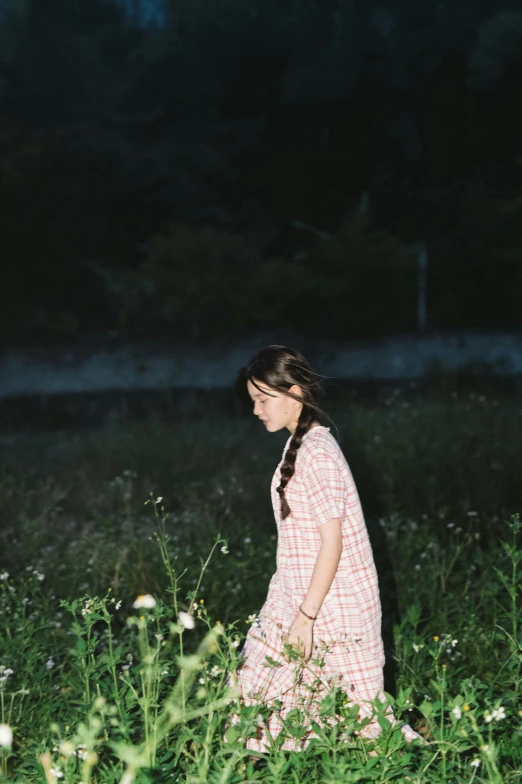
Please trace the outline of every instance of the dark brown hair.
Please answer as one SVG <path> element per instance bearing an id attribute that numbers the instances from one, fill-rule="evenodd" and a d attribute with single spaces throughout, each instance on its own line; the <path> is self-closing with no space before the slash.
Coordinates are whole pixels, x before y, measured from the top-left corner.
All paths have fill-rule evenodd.
<path id="1" fill-rule="evenodd" d="M 285 497 L 285 488 L 294 473 L 296 457 L 304 435 L 310 428 L 313 422 L 317 420 L 322 424 L 322 420 L 332 421 L 328 415 L 318 406 L 317 399 L 325 393 L 319 382 L 320 375 L 313 370 L 309 363 L 299 351 L 280 345 L 269 345 L 259 351 L 247 365 L 241 368 L 236 381 L 236 391 L 242 399 L 251 403 L 246 384 L 248 379 L 259 390 L 256 380 L 273 389 L 303 403 L 297 426 L 281 465 L 281 483 L 277 489 L 281 502 L 281 516 L 284 520 L 291 512 Z M 302 397 L 287 391 L 295 384 L 302 389 Z"/>

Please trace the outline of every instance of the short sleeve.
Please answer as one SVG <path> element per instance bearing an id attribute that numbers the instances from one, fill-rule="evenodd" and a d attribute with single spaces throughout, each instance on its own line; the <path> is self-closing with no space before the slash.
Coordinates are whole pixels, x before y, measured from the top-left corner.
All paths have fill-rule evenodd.
<path id="1" fill-rule="evenodd" d="M 345 518 L 345 483 L 338 461 L 333 453 L 322 447 L 317 447 L 310 451 L 306 471 L 306 492 L 311 515 L 317 527 L 335 518 L 339 518 L 342 522 Z"/>

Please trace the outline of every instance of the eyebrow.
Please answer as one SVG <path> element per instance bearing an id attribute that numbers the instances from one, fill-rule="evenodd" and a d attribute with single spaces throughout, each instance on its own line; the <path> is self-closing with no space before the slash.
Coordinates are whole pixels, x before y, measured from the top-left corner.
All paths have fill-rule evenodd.
<path id="1" fill-rule="evenodd" d="M 251 396 L 249 392 L 249 396 L 253 399 L 255 397 L 268 394 L 268 393 L 264 391 L 260 391 L 258 392 L 257 392 L 252 395 Z"/>

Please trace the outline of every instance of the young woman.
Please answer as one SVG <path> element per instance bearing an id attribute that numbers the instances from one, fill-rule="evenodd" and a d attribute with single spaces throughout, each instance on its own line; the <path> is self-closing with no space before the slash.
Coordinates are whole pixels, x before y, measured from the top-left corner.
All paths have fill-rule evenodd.
<path id="1" fill-rule="evenodd" d="M 308 718 L 318 718 L 318 703 L 334 683 L 342 687 L 350 702 L 359 705 L 359 718 L 372 717 L 371 701 L 377 696 L 384 701 L 383 684 L 384 649 L 381 634 L 381 609 L 376 568 L 358 494 L 349 466 L 335 438 L 319 420 L 326 416 L 316 402 L 322 391 L 315 372 L 299 351 L 273 344 L 260 351 L 240 372 L 237 381 L 239 390 L 249 394 L 254 414 L 271 434 L 286 428 L 290 433 L 271 483 L 271 496 L 278 532 L 276 570 L 269 584 L 268 595 L 255 623 L 249 629 L 237 675 L 241 699 L 246 704 L 268 704 L 271 709 L 268 721 L 259 720 L 257 737 L 246 740 L 247 749 L 265 752 L 284 726 L 282 722 L 293 708 L 302 708 Z M 309 725 L 300 744 L 287 737 L 283 749 L 303 749 L 315 734 Z M 381 732 L 375 717 L 360 733 L 373 738 Z M 407 740 L 422 739 L 408 724 L 400 727 Z M 388 705 L 387 716 L 394 724 L 396 720 Z"/>

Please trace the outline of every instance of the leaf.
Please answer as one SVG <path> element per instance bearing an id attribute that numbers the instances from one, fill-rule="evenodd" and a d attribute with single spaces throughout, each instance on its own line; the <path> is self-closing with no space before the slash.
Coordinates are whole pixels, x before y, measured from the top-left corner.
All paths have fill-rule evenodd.
<path id="1" fill-rule="evenodd" d="M 391 721 L 384 716 L 378 716 L 378 722 L 381 728 L 381 729 L 385 730 L 391 727 Z"/>
<path id="2" fill-rule="evenodd" d="M 420 704 L 419 708 L 422 714 L 427 718 L 433 714 L 433 703 L 425 700 Z"/>
<path id="3" fill-rule="evenodd" d="M 406 615 L 407 621 L 411 624 L 414 629 L 416 628 L 420 620 L 421 614 L 420 605 L 417 603 L 409 606 Z"/>
<path id="4" fill-rule="evenodd" d="M 235 726 L 230 726 L 226 731 L 224 737 L 228 743 L 232 743 L 236 742 L 241 735 L 241 731 L 239 727 Z"/>

